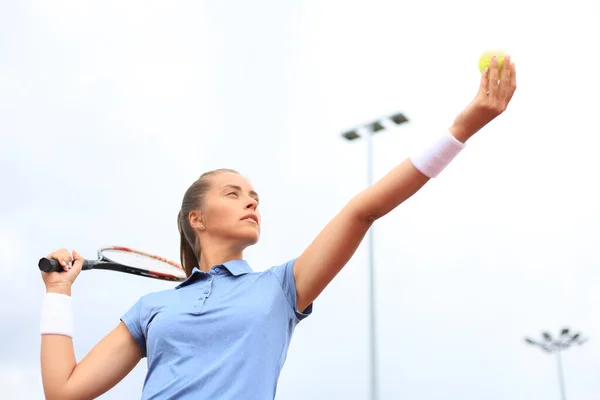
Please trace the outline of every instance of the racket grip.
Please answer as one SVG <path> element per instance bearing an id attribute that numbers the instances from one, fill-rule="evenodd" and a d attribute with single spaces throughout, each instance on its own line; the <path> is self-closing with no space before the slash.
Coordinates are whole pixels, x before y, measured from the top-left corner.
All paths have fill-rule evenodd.
<path id="1" fill-rule="evenodd" d="M 48 258 L 44 257 L 39 260 L 38 266 L 40 271 L 47 272 L 59 272 L 63 271 L 63 267 L 60 264 L 56 259 Z M 86 270 L 90 268 L 88 261 L 84 259 L 82 270 Z"/>

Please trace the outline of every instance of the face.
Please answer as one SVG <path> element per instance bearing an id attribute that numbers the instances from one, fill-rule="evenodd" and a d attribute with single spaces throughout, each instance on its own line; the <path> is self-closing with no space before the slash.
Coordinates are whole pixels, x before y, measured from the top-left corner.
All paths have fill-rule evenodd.
<path id="1" fill-rule="evenodd" d="M 260 234 L 260 214 L 258 210 L 258 196 L 251 185 L 244 177 L 232 172 L 221 172 L 207 178 L 211 184 L 205 198 L 203 206 L 198 215 L 198 224 L 201 235 L 208 235 L 212 238 L 223 240 L 229 240 L 237 242 L 243 248 L 254 244 L 258 241 Z"/>

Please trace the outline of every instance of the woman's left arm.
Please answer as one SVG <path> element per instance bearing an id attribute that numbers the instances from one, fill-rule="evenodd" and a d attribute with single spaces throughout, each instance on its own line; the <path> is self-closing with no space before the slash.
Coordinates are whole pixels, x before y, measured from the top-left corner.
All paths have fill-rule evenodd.
<path id="1" fill-rule="evenodd" d="M 298 310 L 302 311 L 310 305 L 338 273 L 353 255 L 373 222 L 387 214 L 413 195 L 443 168 L 453 155 L 444 154 L 444 144 L 438 143 L 419 156 L 409 158 L 393 169 L 379 181 L 356 196 L 331 220 L 296 261 L 294 265 L 294 276 L 296 284 L 296 297 Z M 455 142 L 449 146 L 460 146 L 482 128 L 499 115 L 504 112 L 516 89 L 516 71 L 513 63 L 507 58 L 499 75 L 497 60 L 493 58 L 489 69 L 483 72 L 479 90 L 475 98 L 457 117 L 449 130 Z"/>

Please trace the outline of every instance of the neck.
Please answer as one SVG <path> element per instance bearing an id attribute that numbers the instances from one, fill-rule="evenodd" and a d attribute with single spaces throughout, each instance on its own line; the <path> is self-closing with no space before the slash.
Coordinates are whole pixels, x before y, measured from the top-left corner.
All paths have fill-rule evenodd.
<path id="1" fill-rule="evenodd" d="M 232 247 L 230 243 L 206 243 L 203 240 L 203 245 L 200 254 L 199 269 L 205 272 L 209 272 L 212 266 L 222 264 L 228 261 L 235 260 L 239 260 L 243 259 L 243 250 Z"/>

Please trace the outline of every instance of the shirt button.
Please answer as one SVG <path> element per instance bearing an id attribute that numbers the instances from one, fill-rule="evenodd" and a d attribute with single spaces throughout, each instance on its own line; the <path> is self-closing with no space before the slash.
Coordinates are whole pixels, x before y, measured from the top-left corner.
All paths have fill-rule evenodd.
<path id="1" fill-rule="evenodd" d="M 220 268 L 218 267 L 217 267 L 213 270 L 217 273 L 221 272 L 220 271 Z"/>
<path id="2" fill-rule="evenodd" d="M 209 292 L 209 291 L 207 288 L 204 292 L 204 294 L 208 294 Z"/>

